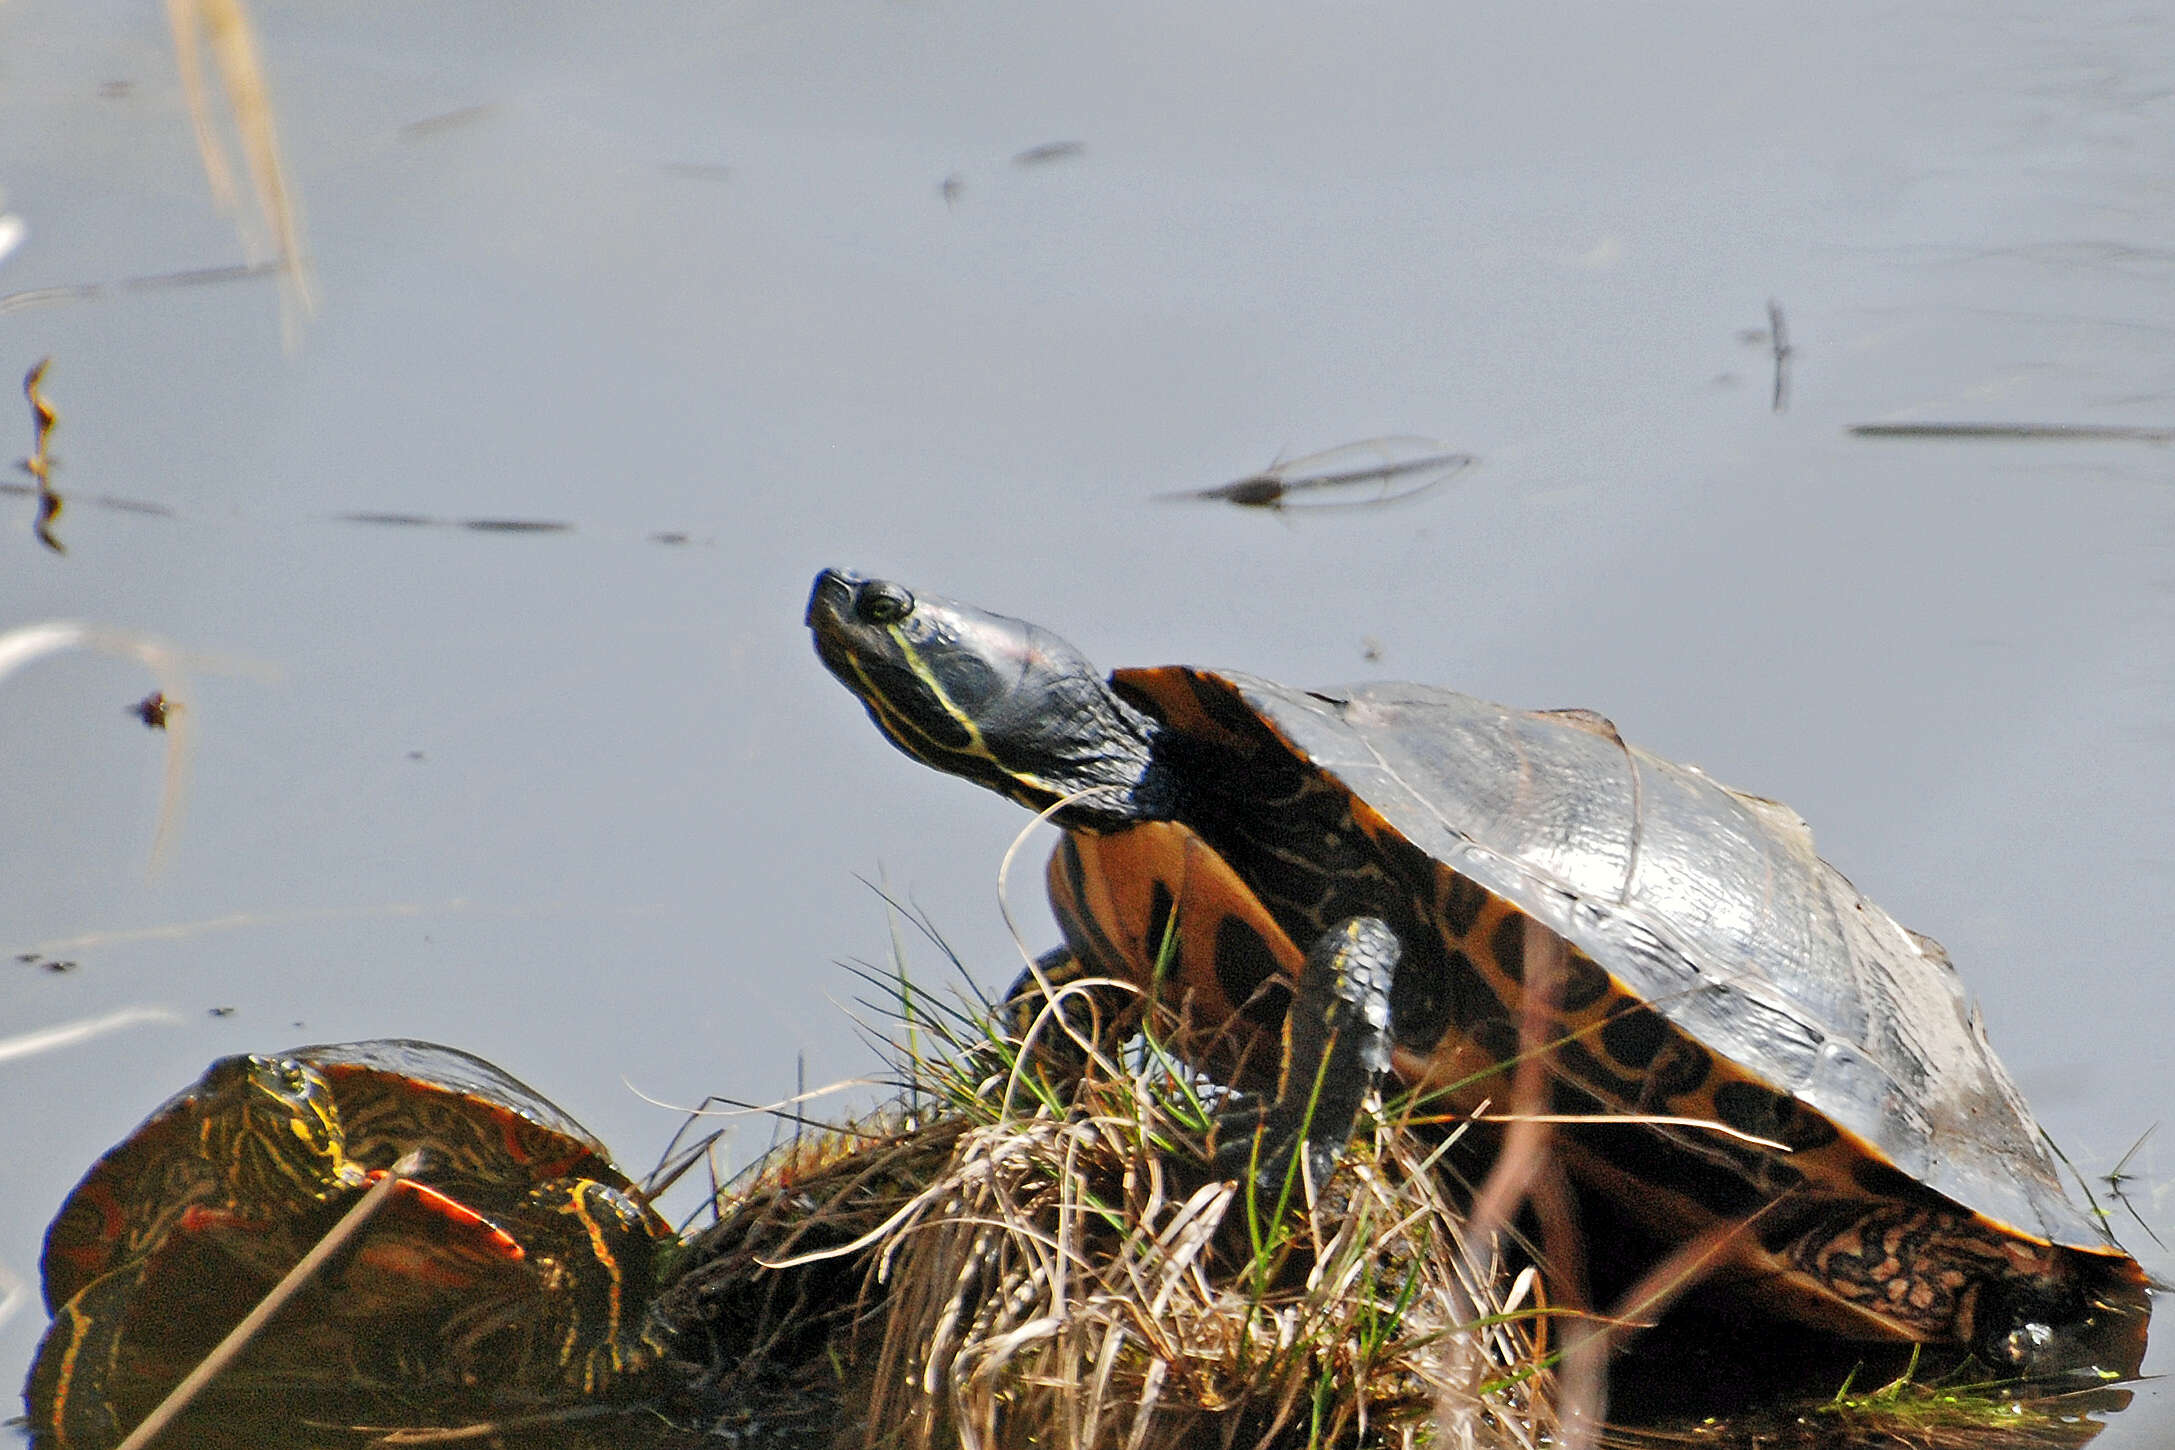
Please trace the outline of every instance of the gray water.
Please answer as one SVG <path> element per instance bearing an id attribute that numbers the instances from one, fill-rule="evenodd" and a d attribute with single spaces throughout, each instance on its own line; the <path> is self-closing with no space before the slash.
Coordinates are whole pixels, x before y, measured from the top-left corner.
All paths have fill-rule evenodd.
<path id="1" fill-rule="evenodd" d="M 262 50 L 324 300 L 288 356 L 270 283 L 157 290 L 0 313 L 0 375 L 51 354 L 65 559 L 34 542 L 28 501 L 0 500 L 0 626 L 75 617 L 146 631 L 248 670 L 191 674 L 188 806 L 164 869 L 148 875 L 164 742 L 124 712 L 153 682 L 132 664 L 73 654 L 0 683 L 1 1035 L 152 1004 L 175 1017 L 0 1067 L 0 1265 L 32 1279 L 43 1223 L 90 1160 L 221 1053 L 379 1035 L 432 1037 L 490 1056 L 561 1102 L 641 1169 L 705 1093 L 760 1100 L 877 1071 L 844 961 L 889 962 L 892 930 L 871 880 L 923 909 L 989 987 L 1017 966 L 993 885 L 1020 811 L 897 756 L 811 657 L 799 614 L 814 569 L 840 563 L 1038 619 L 1109 665 L 1198 661 L 1302 683 L 1412 677 L 1523 705 L 1599 708 L 1631 739 L 1799 808 L 1861 889 L 1951 949 L 2039 1117 L 2086 1174 L 2105 1174 L 2175 1101 L 2166 1037 L 2175 919 L 2175 456 L 2142 443 L 1907 443 L 1846 436 L 1871 419 L 2175 424 L 2175 17 L 2137 5 L 1669 5 L 748 3 L 304 6 L 257 3 Z M 209 203 L 156 4 L 0 5 L 0 186 L 30 235 L 0 266 L 0 293 L 236 263 L 240 244 Z M 1150 495 L 1223 482 L 1290 455 L 1381 434 L 1428 434 L 1483 463 L 1397 508 L 1276 517 Z M 2160 1447 L 2175 1435 L 2175 1394 L 2150 1383 L 2099 1444 Z M 2175 1217 L 2165 1144 L 2130 1161 L 2132 1201 L 2164 1238 Z M 568 522 L 553 534 L 354 524 L 353 512 Z M 1783 304 L 1793 345 L 1786 411 L 1772 404 L 1766 301 Z M 43 1319 L 31 1303 L 0 1324 L 0 1367 L 26 1364 Z M 1054 937 L 1027 866 L 1011 895 L 1034 948 Z M 29 452 L 28 409 L 0 395 L 0 453 Z M 2130 1245 L 2164 1276 L 2175 1263 L 2131 1222 Z M 170 517 L 97 508 L 97 494 L 161 504 Z M 731 1141 L 743 1161 L 772 1131 L 750 1118 Z"/>

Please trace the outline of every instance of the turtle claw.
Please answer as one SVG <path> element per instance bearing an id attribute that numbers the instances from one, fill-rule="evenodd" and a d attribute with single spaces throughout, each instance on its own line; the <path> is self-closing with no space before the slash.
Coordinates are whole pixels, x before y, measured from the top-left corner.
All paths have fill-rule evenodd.
<path id="1" fill-rule="evenodd" d="M 1310 950 L 1285 1022 L 1283 1064 L 1275 1102 L 1243 1107 L 1219 1117 L 1217 1137 L 1224 1139 L 1210 1160 L 1217 1176 L 1235 1178 L 1281 1200 L 1302 1160 L 1312 1192 L 1327 1183 L 1354 1131 L 1362 1106 L 1390 1062 L 1390 992 L 1401 950 L 1397 937 L 1379 917 L 1353 917 L 1330 928 Z"/>

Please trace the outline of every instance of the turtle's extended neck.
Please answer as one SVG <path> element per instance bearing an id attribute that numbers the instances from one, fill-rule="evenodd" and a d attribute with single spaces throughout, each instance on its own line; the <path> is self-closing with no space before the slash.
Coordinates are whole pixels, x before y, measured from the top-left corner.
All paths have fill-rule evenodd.
<path id="1" fill-rule="evenodd" d="M 1055 815 L 1061 825 L 1105 831 L 1169 815 L 1176 802 L 1175 774 L 1161 759 L 1162 724 L 1121 698 L 1097 668 L 1062 637 L 1029 622 L 840 570 L 824 570 L 817 578 L 805 616 L 824 664 L 865 704 L 871 718 L 895 746 L 932 767 L 970 779 L 1038 812 L 1078 795 Z"/>
<path id="2" fill-rule="evenodd" d="M 1122 699 L 1102 677 L 1091 673 L 1069 676 L 1066 689 L 1054 692 L 1048 734 L 1041 746 L 1049 763 L 1045 776 L 1060 796 L 1085 791 L 1092 792 L 1052 817 L 1060 824 L 1106 831 L 1175 815 L 1179 799 L 1178 776 L 1167 759 L 1163 724 Z"/>

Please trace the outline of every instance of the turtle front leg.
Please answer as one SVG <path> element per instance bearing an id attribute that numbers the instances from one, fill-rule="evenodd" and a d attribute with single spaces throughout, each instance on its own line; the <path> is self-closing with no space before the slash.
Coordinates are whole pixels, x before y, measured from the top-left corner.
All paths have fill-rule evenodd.
<path id="1" fill-rule="evenodd" d="M 1287 1193 L 1302 1152 L 1309 1179 L 1316 1188 L 1327 1181 L 1354 1132 L 1362 1106 L 1391 1060 L 1390 994 L 1402 945 L 1381 918 L 1355 916 L 1329 928 L 1308 953 L 1284 1027 L 1282 1066 L 1277 1097 L 1272 1104 L 1238 1109 L 1219 1118 L 1218 1136 L 1224 1140 L 1212 1159 L 1215 1172 L 1279 1197 Z"/>
<path id="2" fill-rule="evenodd" d="M 549 1346 L 562 1385 L 592 1395 L 625 1378 L 641 1374 L 657 1362 L 660 1346 L 651 1327 L 650 1312 L 655 1295 L 657 1242 L 647 1217 L 623 1190 L 591 1179 L 566 1179 L 540 1185 L 527 1197 L 528 1216 L 545 1213 L 557 1217 L 553 1235 L 560 1246 L 553 1254 L 559 1278 L 550 1288 L 558 1297 L 551 1319 L 557 1342 Z"/>

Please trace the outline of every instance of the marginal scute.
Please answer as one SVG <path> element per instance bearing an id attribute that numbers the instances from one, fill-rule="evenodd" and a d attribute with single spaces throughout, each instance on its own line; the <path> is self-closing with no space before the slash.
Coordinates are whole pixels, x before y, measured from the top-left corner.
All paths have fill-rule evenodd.
<path id="1" fill-rule="evenodd" d="M 1558 1005 L 1564 1012 L 1577 1013 L 1585 1011 L 1610 993 L 1613 984 L 1608 974 L 1583 952 L 1573 951 L 1566 956 L 1562 979 L 1558 985 Z"/>
<path id="2" fill-rule="evenodd" d="M 1616 1072 L 1582 1042 L 1571 1038 L 1562 1038 L 1555 1043 L 1552 1050 L 1553 1062 L 1583 1084 L 1602 1089 L 1608 1101 L 1618 1104 L 1637 1102 L 1642 1092 L 1640 1079 Z"/>
<path id="3" fill-rule="evenodd" d="M 1490 898 L 1485 890 L 1467 876 L 1444 871 L 1443 884 L 1438 910 L 1445 934 L 1455 937 L 1463 937 L 1469 932 Z"/>
<path id="4" fill-rule="evenodd" d="M 1793 1114 L 1794 1102 L 1787 1096 L 1740 1079 L 1722 1084 L 1715 1090 L 1713 1101 L 1720 1120 L 1745 1134 L 1781 1142 Z"/>
<path id="5" fill-rule="evenodd" d="M 1584 707 L 1567 707 L 1534 712 L 1538 714 L 1556 719 L 1567 725 L 1587 731 L 1621 748 L 1624 744 L 1620 733 L 1612 720 L 1600 713 Z"/>
<path id="6" fill-rule="evenodd" d="M 1525 917 L 1516 911 L 1505 914 L 1493 933 L 1489 944 L 1497 969 L 1513 981 L 1523 984 L 1524 962 L 1524 937 Z"/>

